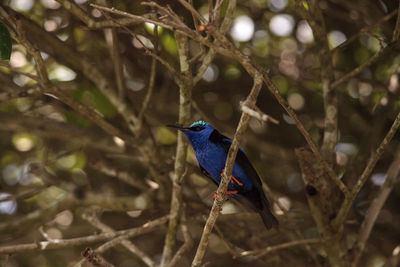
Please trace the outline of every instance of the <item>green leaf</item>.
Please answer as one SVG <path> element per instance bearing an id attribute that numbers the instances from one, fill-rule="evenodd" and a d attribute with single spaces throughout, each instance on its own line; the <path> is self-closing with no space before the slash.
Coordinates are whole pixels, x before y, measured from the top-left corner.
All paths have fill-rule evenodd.
<path id="1" fill-rule="evenodd" d="M 7 29 L 6 27 L 1 24 L 0 25 L 0 60 L 9 60 L 11 55 L 12 45 L 10 34 Z"/>

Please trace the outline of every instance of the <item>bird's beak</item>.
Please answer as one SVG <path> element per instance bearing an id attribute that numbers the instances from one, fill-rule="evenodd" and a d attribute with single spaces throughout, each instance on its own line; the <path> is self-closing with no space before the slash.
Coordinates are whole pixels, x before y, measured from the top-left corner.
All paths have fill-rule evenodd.
<path id="1" fill-rule="evenodd" d="M 170 125 L 165 125 L 170 128 L 175 128 L 183 132 L 190 130 L 188 129 L 190 128 L 180 127 L 182 126 Z"/>

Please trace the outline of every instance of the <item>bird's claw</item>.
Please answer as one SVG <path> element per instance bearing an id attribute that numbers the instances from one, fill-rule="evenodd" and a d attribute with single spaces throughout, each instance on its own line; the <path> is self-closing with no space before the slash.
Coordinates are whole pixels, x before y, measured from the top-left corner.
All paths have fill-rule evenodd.
<path id="1" fill-rule="evenodd" d="M 243 182 L 242 184 L 237 178 L 235 178 L 232 174 L 230 182 L 233 183 L 235 183 L 239 185 L 239 186 L 243 186 Z M 220 175 L 221 176 L 223 176 L 224 172 L 224 169 L 223 169 Z"/>
<path id="2" fill-rule="evenodd" d="M 231 191 L 228 190 L 227 192 L 226 190 L 225 199 L 229 199 L 229 195 L 233 195 L 238 193 L 239 192 L 235 190 Z M 217 191 L 215 191 L 213 197 L 215 200 L 217 197 Z"/>

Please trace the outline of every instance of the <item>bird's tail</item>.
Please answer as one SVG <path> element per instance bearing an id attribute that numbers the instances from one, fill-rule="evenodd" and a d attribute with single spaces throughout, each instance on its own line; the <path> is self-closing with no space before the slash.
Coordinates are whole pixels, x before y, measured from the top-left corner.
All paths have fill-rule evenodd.
<path id="1" fill-rule="evenodd" d="M 268 201 L 264 195 L 262 197 L 261 203 L 262 201 L 262 208 L 263 209 L 259 210 L 260 217 L 261 215 L 262 220 L 265 225 L 267 229 L 271 229 L 275 224 L 276 226 L 279 224 L 278 221 L 272 213 L 270 209 L 270 206 Z"/>

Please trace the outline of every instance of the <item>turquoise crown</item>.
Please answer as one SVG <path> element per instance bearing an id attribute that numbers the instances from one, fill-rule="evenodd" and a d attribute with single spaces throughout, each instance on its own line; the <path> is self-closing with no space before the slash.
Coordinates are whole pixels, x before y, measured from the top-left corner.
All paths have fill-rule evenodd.
<path id="1" fill-rule="evenodd" d="M 199 126 L 203 126 L 203 127 L 207 125 L 208 125 L 208 123 L 202 120 L 198 120 L 200 121 L 197 121 L 191 124 L 190 127 Z"/>

